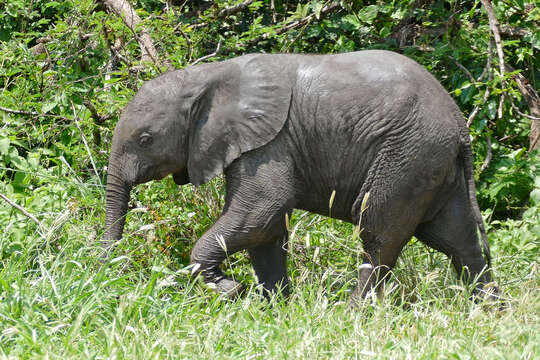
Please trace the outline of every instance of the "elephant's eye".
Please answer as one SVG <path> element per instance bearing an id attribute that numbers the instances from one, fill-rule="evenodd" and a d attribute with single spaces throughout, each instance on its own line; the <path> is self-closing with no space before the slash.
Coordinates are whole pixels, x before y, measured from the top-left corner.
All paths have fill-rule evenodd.
<path id="1" fill-rule="evenodd" d="M 147 146 L 149 146 L 152 142 L 153 139 L 152 138 L 151 134 L 145 132 L 141 134 L 139 140 L 139 144 L 144 147 Z"/>

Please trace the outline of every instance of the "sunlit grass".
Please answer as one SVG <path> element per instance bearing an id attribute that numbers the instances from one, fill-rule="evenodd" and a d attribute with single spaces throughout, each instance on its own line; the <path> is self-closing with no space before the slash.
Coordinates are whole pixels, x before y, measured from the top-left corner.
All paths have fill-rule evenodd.
<path id="1" fill-rule="evenodd" d="M 267 303 L 257 293 L 251 268 L 244 253 L 233 255 L 226 265 L 227 270 L 250 285 L 247 295 L 235 301 L 225 300 L 191 277 L 187 258 L 193 242 L 219 215 L 222 185 L 219 180 L 203 188 L 184 187 L 179 193 L 169 182 L 142 185 L 134 197 L 136 207 L 143 209 L 130 214 L 124 240 L 120 243 L 107 264 L 100 263 L 98 242 L 104 216 L 101 190 L 91 190 L 94 200 L 73 197 L 68 206 L 40 217 L 51 231 L 41 237 L 29 222 L 21 247 L 7 253 L 12 234 L 4 232 L 0 238 L 4 253 L 0 269 L 0 355 L 16 358 L 82 358 L 279 359 L 424 358 L 485 359 L 490 358 L 533 359 L 540 353 L 540 277 L 538 273 L 539 243 L 531 234 L 534 219 L 504 224 L 489 234 L 494 250 L 494 273 L 506 300 L 506 310 L 499 311 L 497 306 L 469 300 L 470 290 L 457 279 L 446 258 L 413 241 L 406 248 L 384 291 L 383 300 L 369 299 L 356 310 L 349 307 L 348 300 L 355 283 L 361 251 L 351 225 L 302 212 L 295 212 L 290 222 L 291 242 L 289 265 L 292 293 L 288 301 L 277 297 Z"/>

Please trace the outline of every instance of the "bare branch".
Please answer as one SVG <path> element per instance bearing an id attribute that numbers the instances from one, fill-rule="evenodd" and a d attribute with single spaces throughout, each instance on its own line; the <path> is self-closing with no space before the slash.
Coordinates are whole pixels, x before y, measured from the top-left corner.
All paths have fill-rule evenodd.
<path id="1" fill-rule="evenodd" d="M 478 77 L 477 81 L 481 81 L 485 76 L 491 74 L 490 69 L 491 71 L 492 53 L 492 49 L 493 47 L 491 39 L 489 42 L 488 40 L 488 46 L 486 63 L 481 75 Z"/>
<path id="2" fill-rule="evenodd" d="M 531 121 L 531 129 L 529 138 L 530 140 L 530 144 L 529 151 L 535 150 L 540 148 L 540 142 L 538 141 L 540 137 L 540 113 L 540 96 L 535 89 L 524 75 L 520 73 L 511 75 L 514 81 L 515 81 L 519 90 L 528 104 L 531 115 L 527 115 L 517 110 L 519 114 L 536 121 Z M 506 65 L 506 66 L 510 73 L 516 71 L 510 65 Z M 518 108 L 513 104 L 512 104 L 513 108 Z"/>
<path id="3" fill-rule="evenodd" d="M 504 89 L 506 81 L 504 77 L 505 75 L 505 66 L 504 55 L 500 33 L 500 26 L 498 21 L 495 15 L 494 10 L 492 4 L 490 0 L 481 0 L 482 4 L 483 4 L 488 16 L 489 24 L 490 29 L 493 34 L 497 52 L 499 60 L 499 70 L 501 78 L 501 82 Z M 502 117 L 503 104 L 505 99 L 505 93 L 502 93 L 500 97 L 497 115 L 500 120 Z"/>
<path id="4" fill-rule="evenodd" d="M 219 12 L 217 18 L 220 19 L 224 18 L 231 15 L 241 11 L 249 6 L 255 0 L 247 0 L 240 4 L 223 9 Z"/>
<path id="5" fill-rule="evenodd" d="M 109 9 L 111 11 L 120 17 L 124 23 L 130 30 L 137 40 L 141 49 L 141 61 L 152 61 L 157 66 L 159 66 L 158 53 L 154 45 L 150 35 L 145 28 L 141 29 L 140 35 L 137 34 L 136 29 L 142 21 L 133 8 L 127 0 L 101 0 Z"/>
<path id="6" fill-rule="evenodd" d="M 82 102 L 85 106 L 90 112 L 92 117 L 96 123 L 96 124 L 101 125 L 107 120 L 111 118 L 110 114 L 105 116 L 99 114 L 93 103 L 90 100 L 86 99 Z"/>
<path id="7" fill-rule="evenodd" d="M 41 116 L 41 114 L 36 112 L 26 111 L 18 110 L 2 107 L 0 107 L 0 111 L 13 114 L 31 116 Z"/>
<path id="8" fill-rule="evenodd" d="M 49 114 L 45 113 L 41 113 L 30 111 L 17 110 L 4 107 L 0 107 L 0 111 L 2 111 L 8 113 L 19 115 L 38 117 L 48 117 L 60 119 L 70 122 L 72 119 L 65 117 L 61 115 Z"/>
<path id="9" fill-rule="evenodd" d="M 475 81 L 481 81 L 487 74 L 488 80 L 492 80 L 491 64 L 492 58 L 492 43 L 490 40 L 488 43 L 487 58 L 486 63 L 481 75 Z M 471 127 L 470 126 L 479 112 L 481 105 L 476 105 L 473 110 L 470 114 L 467 123 L 467 127 Z M 490 90 L 487 86 L 483 98 L 482 105 L 486 104 L 488 99 L 490 95 Z"/>
<path id="10" fill-rule="evenodd" d="M 535 121 L 540 121 L 540 117 L 536 117 L 528 114 L 526 114 L 520 111 L 518 107 L 513 103 L 515 102 L 511 102 L 511 105 L 514 111 L 519 114 L 519 115 Z"/>
<path id="11" fill-rule="evenodd" d="M 480 105 L 477 105 L 470 114 L 467 121 L 467 127 L 471 127 L 470 126 L 474 120 L 478 113 L 480 109 Z M 487 100 L 489 97 L 490 93 L 490 89 L 488 88 L 486 88 L 483 98 L 482 105 L 485 104 L 486 104 Z"/>
<path id="12" fill-rule="evenodd" d="M 221 48 L 222 42 L 221 38 L 218 42 L 216 50 L 212 53 L 204 56 L 200 58 L 195 60 L 192 64 L 190 64 L 191 66 L 195 65 L 199 63 L 215 56 L 218 54 Z"/>
<path id="13" fill-rule="evenodd" d="M 271 36 L 275 35 L 279 35 L 289 31 L 308 24 L 311 20 L 317 16 L 320 16 L 320 18 L 342 7 L 340 2 L 335 2 L 322 8 L 319 14 L 313 13 L 303 18 L 281 27 L 276 29 L 273 34 L 268 33 L 264 33 L 256 38 L 252 39 L 245 43 L 239 44 L 237 45 L 241 46 L 248 46 L 253 45 L 261 41 L 266 40 Z"/>
<path id="14" fill-rule="evenodd" d="M 502 119 L 503 113 L 503 106 L 505 98 L 505 94 L 504 93 L 500 95 L 498 107 L 497 114 L 497 116 L 499 120 Z"/>
<path id="15" fill-rule="evenodd" d="M 270 6 L 272 14 L 272 22 L 274 25 L 277 21 L 277 15 L 275 5 L 275 0 L 271 0 Z"/>
<path id="16" fill-rule="evenodd" d="M 500 75 L 503 79 L 503 84 L 504 82 L 505 66 L 504 55 L 499 28 L 499 23 L 495 15 L 494 10 L 492 4 L 490 0 L 481 0 L 481 1 L 485 8 L 488 16 L 489 24 L 490 29 L 493 34 L 495 42 L 497 52 L 499 60 L 499 67 Z"/>
<path id="17" fill-rule="evenodd" d="M 187 60 L 188 64 L 191 60 L 192 56 L 192 44 L 190 39 L 185 32 L 181 29 L 182 23 L 178 23 L 173 30 L 173 33 L 179 32 L 184 38 L 186 40 L 187 50 Z"/>
<path id="18" fill-rule="evenodd" d="M 88 110 L 89 110 L 94 121 L 97 125 L 101 125 L 107 120 L 111 118 L 111 115 L 105 115 L 107 116 L 100 115 L 94 105 L 90 100 L 86 99 L 82 102 Z M 94 145 L 99 146 L 101 145 L 101 136 L 100 129 L 96 125 L 93 130 Z"/>
<path id="19" fill-rule="evenodd" d="M 465 72 L 465 73 L 469 78 L 472 83 L 476 82 L 476 80 L 469 70 L 463 65 L 456 60 L 453 56 L 449 56 L 453 61 L 459 68 Z"/>
<path id="20" fill-rule="evenodd" d="M 6 196 L 4 194 L 0 193 L 0 198 L 1 198 L 5 201 L 11 206 L 19 211 L 24 215 L 37 224 L 40 231 L 46 230 L 45 229 L 44 225 L 33 215 L 21 206 L 17 204 L 11 200 Z"/>
<path id="21" fill-rule="evenodd" d="M 486 136 L 486 157 L 480 169 L 480 174 L 488 168 L 492 158 L 491 139 L 490 135 Z"/>
<path id="22" fill-rule="evenodd" d="M 506 25 L 500 26 L 500 30 L 501 34 L 509 37 L 516 38 L 520 38 L 525 36 L 531 34 L 531 31 L 529 29 L 520 27 L 514 27 Z"/>

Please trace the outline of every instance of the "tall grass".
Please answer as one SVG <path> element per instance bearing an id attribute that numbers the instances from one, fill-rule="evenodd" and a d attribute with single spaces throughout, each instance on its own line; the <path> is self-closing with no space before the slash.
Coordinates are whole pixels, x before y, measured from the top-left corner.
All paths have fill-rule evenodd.
<path id="1" fill-rule="evenodd" d="M 302 212 L 295 212 L 290 220 L 291 244 L 289 263 L 292 293 L 288 301 L 276 296 L 268 303 L 260 297 L 254 284 L 254 276 L 245 254 L 234 254 L 225 265 L 228 271 L 252 286 L 243 298 L 233 301 L 221 298 L 189 275 L 188 255 L 193 243 L 217 217 L 222 203 L 222 186 L 219 180 L 201 188 L 184 187 L 178 192 L 170 179 L 160 183 L 151 183 L 139 187 L 133 199 L 135 210 L 130 213 L 124 238 L 107 264 L 100 264 L 98 243 L 104 217 L 102 189 L 78 184 L 68 185 L 78 189 L 64 207 L 38 215 L 49 231 L 40 235 L 29 221 L 19 248 L 12 248 L 14 236 L 9 229 L 0 236 L 2 259 L 0 270 L 0 355 L 9 358 L 75 358 L 274 359 L 349 359 L 353 358 L 402 359 L 532 359 L 540 355 L 540 294 L 538 222 L 540 210 L 532 208 L 523 220 L 495 224 L 489 235 L 494 255 L 494 273 L 506 299 L 506 309 L 500 311 L 496 305 L 469 301 L 470 289 L 457 280 L 446 258 L 413 240 L 405 249 L 381 300 L 369 299 L 356 310 L 348 307 L 348 300 L 355 283 L 361 248 L 349 224 Z M 27 221 L 13 212 L 11 219 Z"/>

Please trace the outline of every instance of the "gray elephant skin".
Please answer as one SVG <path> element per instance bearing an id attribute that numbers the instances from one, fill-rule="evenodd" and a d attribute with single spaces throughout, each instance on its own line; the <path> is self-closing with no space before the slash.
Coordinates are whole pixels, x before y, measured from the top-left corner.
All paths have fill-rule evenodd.
<path id="1" fill-rule="evenodd" d="M 221 293 L 235 295 L 243 286 L 222 273 L 220 265 L 226 256 L 238 251 L 247 250 L 259 282 L 268 293 L 277 291 L 288 292 L 286 215 L 298 208 L 358 224 L 360 220 L 362 199 L 369 193 L 361 221 L 364 262 L 359 268 L 359 279 L 352 300 L 362 299 L 394 265 L 404 245 L 414 236 L 427 245 L 448 255 L 458 273 L 468 282 L 477 281 L 477 290 L 491 281 L 488 243 L 475 195 L 470 138 L 461 111 L 439 82 L 417 63 L 406 57 L 392 52 L 375 50 L 332 55 L 264 54 L 245 55 L 226 61 L 199 65 L 167 73 L 144 83 L 122 114 L 114 132 L 108 167 L 105 248 L 121 239 L 132 186 L 171 175 L 177 184 L 203 184 L 224 172 L 226 183 L 225 207 L 218 220 L 196 243 L 191 256 L 194 272 L 199 273 Z M 335 191 L 333 205 L 329 210 L 329 199 Z"/>

